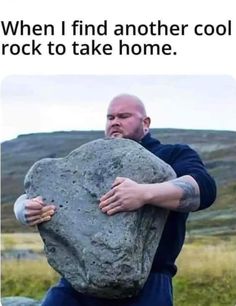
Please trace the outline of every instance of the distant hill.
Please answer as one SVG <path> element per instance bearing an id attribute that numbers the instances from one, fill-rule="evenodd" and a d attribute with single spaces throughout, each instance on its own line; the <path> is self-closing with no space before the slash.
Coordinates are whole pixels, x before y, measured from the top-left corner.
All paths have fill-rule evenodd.
<path id="1" fill-rule="evenodd" d="M 192 130 L 170 129 L 152 129 L 152 135 L 157 138 L 163 143 L 184 143 L 188 144 L 200 154 L 207 167 L 216 180 L 218 187 L 218 198 L 215 204 L 210 209 L 192 214 L 188 224 L 188 235 L 216 234 L 228 234 L 236 233 L 236 132 L 224 131 Z M 47 157 L 57 158 L 65 156 L 73 150 L 83 144 L 96 139 L 105 137 L 103 131 L 77 131 L 65 132 L 44 133 L 21 135 L 15 139 L 8 141 L 2 143 L 2 182 L 2 230 L 6 232 L 23 231 L 27 231 L 32 230 L 17 223 L 12 212 L 14 202 L 18 196 L 24 192 L 23 183 L 25 175 L 34 162 L 40 159 Z"/>

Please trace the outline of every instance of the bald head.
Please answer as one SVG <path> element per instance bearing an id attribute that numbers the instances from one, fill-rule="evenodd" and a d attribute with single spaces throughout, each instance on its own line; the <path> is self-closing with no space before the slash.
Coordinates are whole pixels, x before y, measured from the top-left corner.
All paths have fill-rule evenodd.
<path id="1" fill-rule="evenodd" d="M 132 95 L 126 94 L 122 94 L 113 98 L 108 107 L 107 118 L 106 131 L 106 135 L 110 137 L 120 137 L 132 139 L 138 141 L 142 139 L 144 135 L 148 133 L 149 129 L 150 122 L 150 118 L 147 117 L 145 107 L 142 101 L 137 97 Z"/>
<path id="2" fill-rule="evenodd" d="M 138 112 L 144 117 L 146 117 L 146 111 L 145 107 L 143 103 L 137 96 L 133 95 L 125 94 L 120 94 L 122 95 L 115 96 L 111 101 L 108 107 L 108 111 L 110 107 L 115 104 L 123 104 L 127 106 L 131 105 L 135 107 Z"/>

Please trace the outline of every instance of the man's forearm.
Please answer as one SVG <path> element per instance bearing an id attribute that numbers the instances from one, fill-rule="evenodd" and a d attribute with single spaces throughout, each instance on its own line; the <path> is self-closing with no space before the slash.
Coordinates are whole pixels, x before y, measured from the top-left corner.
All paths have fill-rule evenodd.
<path id="1" fill-rule="evenodd" d="M 200 204 L 200 193 L 198 185 L 196 181 L 191 176 L 187 175 L 170 181 L 161 183 L 153 184 L 149 184 L 145 185 L 144 202 L 148 204 L 151 204 L 155 206 L 162 207 L 172 210 L 183 212 L 188 212 L 197 210 Z"/>

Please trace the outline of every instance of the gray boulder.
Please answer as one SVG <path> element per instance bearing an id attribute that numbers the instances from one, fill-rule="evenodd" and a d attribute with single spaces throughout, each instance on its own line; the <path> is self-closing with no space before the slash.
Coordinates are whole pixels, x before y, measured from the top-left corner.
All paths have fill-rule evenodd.
<path id="1" fill-rule="evenodd" d="M 149 274 L 154 257 L 168 213 L 166 210 L 147 205 L 141 209 L 133 212 L 124 212 L 111 216 L 102 213 L 98 206 L 100 197 L 108 191 L 117 176 L 127 177 L 139 183 L 149 183 L 162 182 L 174 178 L 175 174 L 171 167 L 134 141 L 125 139 L 100 139 L 88 143 L 71 152 L 67 157 L 58 159 L 43 159 L 34 164 L 25 178 L 25 187 L 27 194 L 30 198 L 41 195 L 46 203 L 54 203 L 57 207 L 57 211 L 50 222 L 45 222 L 39 226 L 39 231 L 45 245 L 45 251 L 49 264 L 70 282 L 77 291 L 94 296 L 109 298 L 121 298 L 136 295 L 143 286 Z"/>
<path id="2" fill-rule="evenodd" d="M 22 297 L 5 297 L 1 299 L 2 306 L 40 306 L 41 304 L 41 302 L 35 300 L 30 298 Z"/>

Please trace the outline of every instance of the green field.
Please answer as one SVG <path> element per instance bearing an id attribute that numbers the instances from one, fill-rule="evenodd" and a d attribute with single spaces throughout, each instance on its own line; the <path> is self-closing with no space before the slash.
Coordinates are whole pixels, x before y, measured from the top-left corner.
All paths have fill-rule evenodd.
<path id="1" fill-rule="evenodd" d="M 235 306 L 236 304 L 236 250 L 236 236 L 231 237 L 211 237 L 198 239 L 191 243 L 186 244 L 177 262 L 179 269 L 178 274 L 174 280 L 174 287 L 176 306 L 226 306 Z"/>
<path id="2" fill-rule="evenodd" d="M 196 238 L 186 243 L 178 260 L 178 265 L 179 271 L 177 275 L 174 279 L 174 286 L 175 306 L 236 306 L 236 236 L 226 236 L 224 237 L 214 237 Z M 57 273 L 51 269 L 44 258 L 37 260 L 3 260 L 2 265 L 2 296 L 13 296 L 18 295 L 32 297 L 40 300 L 50 286 L 57 281 L 58 277 Z M 41 240 L 38 234 L 2 234 L 2 250 L 10 250 L 28 248 L 40 253 L 42 250 L 42 245 Z"/>

